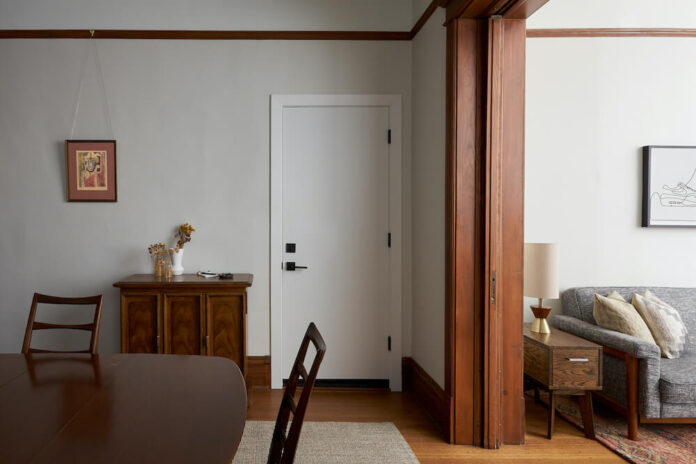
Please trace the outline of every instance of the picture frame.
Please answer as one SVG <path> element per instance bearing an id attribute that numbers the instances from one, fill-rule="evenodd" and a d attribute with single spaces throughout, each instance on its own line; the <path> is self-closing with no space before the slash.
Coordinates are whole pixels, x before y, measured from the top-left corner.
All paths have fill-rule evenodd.
<path id="1" fill-rule="evenodd" d="M 66 171 L 66 193 L 68 202 L 117 202 L 117 181 L 116 140 L 65 140 Z"/>
<path id="2" fill-rule="evenodd" d="M 652 145 L 643 147 L 643 183 L 642 206 L 642 227 L 696 227 L 696 146 L 668 146 Z"/>

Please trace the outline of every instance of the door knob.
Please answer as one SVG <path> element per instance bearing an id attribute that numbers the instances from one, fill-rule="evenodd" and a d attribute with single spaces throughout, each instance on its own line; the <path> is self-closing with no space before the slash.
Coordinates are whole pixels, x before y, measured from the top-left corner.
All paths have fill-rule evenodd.
<path id="1" fill-rule="evenodd" d="M 286 262 L 286 270 L 289 271 L 294 271 L 297 269 L 308 269 L 308 267 L 306 266 L 299 266 L 294 262 Z"/>

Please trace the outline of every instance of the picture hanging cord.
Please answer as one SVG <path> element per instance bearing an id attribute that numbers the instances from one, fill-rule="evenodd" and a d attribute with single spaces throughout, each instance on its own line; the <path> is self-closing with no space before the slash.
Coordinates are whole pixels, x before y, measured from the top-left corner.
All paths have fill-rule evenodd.
<path id="1" fill-rule="evenodd" d="M 104 114 L 107 125 L 109 137 L 113 139 L 114 137 L 110 115 L 108 99 L 105 87 L 101 64 L 96 41 L 94 38 L 94 30 L 90 30 L 90 40 L 88 40 L 87 49 L 81 67 L 81 74 L 75 108 L 70 133 L 70 139 L 73 139 L 76 123 L 81 101 L 81 96 L 90 55 L 93 48 L 97 68 L 99 83 L 102 93 L 104 101 Z"/>

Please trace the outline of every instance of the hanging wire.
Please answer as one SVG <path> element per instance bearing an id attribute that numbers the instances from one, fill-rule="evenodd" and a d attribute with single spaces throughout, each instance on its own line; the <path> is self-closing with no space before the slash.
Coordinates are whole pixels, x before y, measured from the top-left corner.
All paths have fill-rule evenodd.
<path id="1" fill-rule="evenodd" d="M 97 42 L 94 38 L 95 30 L 90 30 L 90 37 L 82 64 L 81 69 L 81 74 L 75 108 L 70 133 L 70 139 L 73 138 L 80 106 L 81 102 L 81 98 L 87 67 L 92 50 L 94 50 L 95 59 L 98 75 L 98 79 L 104 102 L 104 116 L 106 121 L 109 136 L 113 139 L 114 137 L 111 119 L 110 115 L 108 98 L 105 86 L 103 74 L 101 66 L 101 62 L 98 51 Z"/>

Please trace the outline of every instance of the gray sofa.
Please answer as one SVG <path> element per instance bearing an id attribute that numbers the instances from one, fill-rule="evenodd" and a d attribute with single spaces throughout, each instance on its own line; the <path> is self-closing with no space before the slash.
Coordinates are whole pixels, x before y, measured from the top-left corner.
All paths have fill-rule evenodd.
<path id="1" fill-rule="evenodd" d="M 582 287 L 567 290 L 562 294 L 563 314 L 550 317 L 553 326 L 604 346 L 603 373 L 603 399 L 627 417 L 629 438 L 635 440 L 639 422 L 681 422 L 696 423 L 696 288 L 624 287 Z M 677 359 L 661 358 L 658 345 L 597 326 L 593 317 L 594 294 L 606 295 L 615 290 L 630 302 L 634 293 L 642 293 L 646 288 L 655 293 L 658 297 L 678 310 L 689 332 L 685 352 Z"/>

